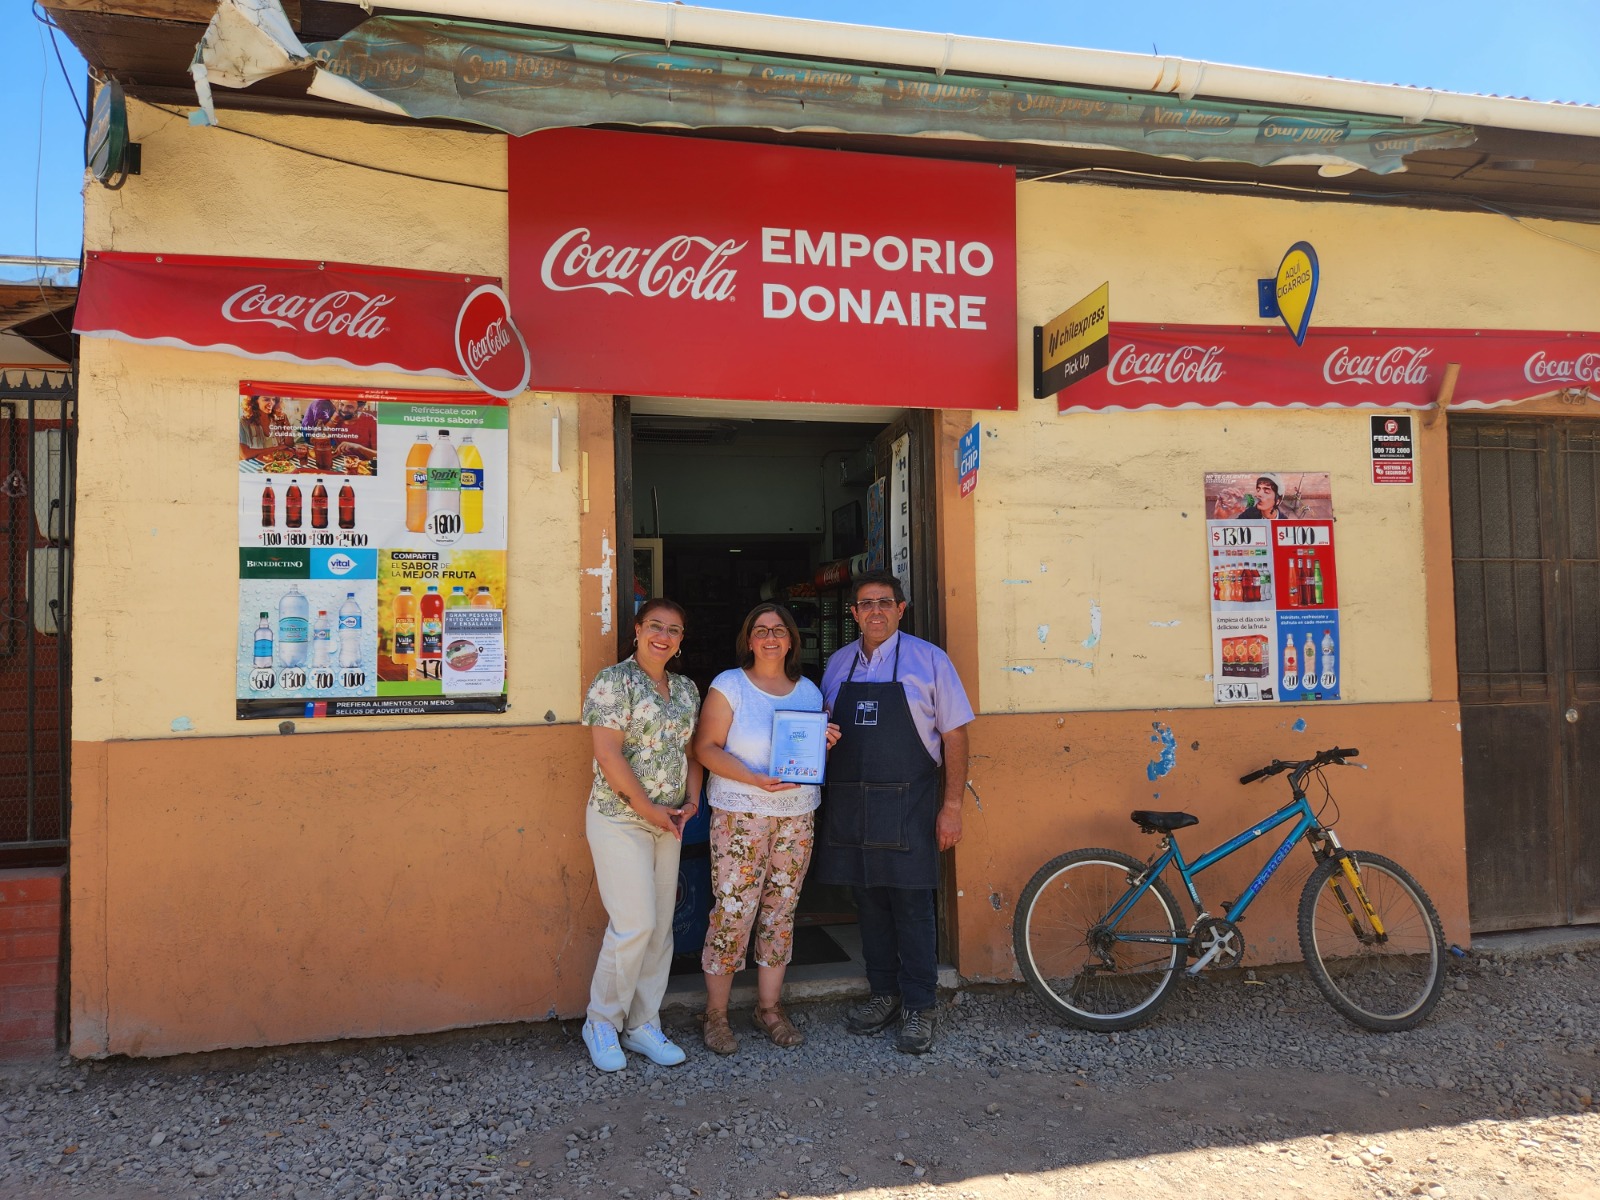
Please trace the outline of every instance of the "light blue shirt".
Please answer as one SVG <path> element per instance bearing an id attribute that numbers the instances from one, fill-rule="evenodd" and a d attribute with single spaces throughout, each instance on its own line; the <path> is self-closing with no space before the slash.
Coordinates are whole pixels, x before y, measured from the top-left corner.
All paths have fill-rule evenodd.
<path id="1" fill-rule="evenodd" d="M 897 631 L 868 659 L 859 640 L 843 646 L 829 658 L 822 680 L 823 699 L 831 715 L 839 688 L 851 674 L 851 666 L 855 663 L 854 682 L 887 683 L 897 678 L 904 687 L 915 728 L 935 763 L 942 763 L 942 734 L 970 723 L 975 717 L 959 677 L 947 653 L 929 642 Z"/>

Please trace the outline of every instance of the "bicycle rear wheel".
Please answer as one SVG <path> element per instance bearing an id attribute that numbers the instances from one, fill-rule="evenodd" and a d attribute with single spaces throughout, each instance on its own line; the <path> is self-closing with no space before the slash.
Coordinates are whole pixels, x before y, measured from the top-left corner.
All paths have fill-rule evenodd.
<path id="1" fill-rule="evenodd" d="M 1301 948 L 1312 979 L 1334 1008 L 1355 1024 L 1374 1031 L 1398 1031 L 1412 1028 L 1426 1018 L 1441 996 L 1446 972 L 1442 926 L 1428 895 L 1403 868 L 1383 856 L 1361 851 L 1347 852 L 1383 932 L 1378 934 L 1337 857 L 1322 861 L 1309 877 L 1301 896 L 1298 925 Z"/>
<path id="2" fill-rule="evenodd" d="M 1130 889 L 1131 882 L 1146 866 L 1130 855 L 1107 849 L 1081 849 L 1054 858 L 1031 877 L 1019 900 L 1013 923 L 1014 949 L 1024 977 L 1040 1001 L 1071 1024 L 1088 1030 L 1109 1031 L 1131 1028 L 1153 1017 L 1173 987 L 1186 950 L 1180 945 L 1120 941 L 1102 925 L 1103 918 Z M 1142 934 L 1171 938 L 1185 937 L 1178 904 L 1163 881 L 1156 879 L 1117 924 L 1115 934 Z"/>

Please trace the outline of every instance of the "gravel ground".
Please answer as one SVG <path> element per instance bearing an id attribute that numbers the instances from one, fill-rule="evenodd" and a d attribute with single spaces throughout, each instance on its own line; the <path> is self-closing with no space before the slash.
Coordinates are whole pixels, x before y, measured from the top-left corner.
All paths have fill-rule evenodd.
<path id="1" fill-rule="evenodd" d="M 632 1055 L 626 1072 L 603 1077 L 587 1063 L 576 1022 L 272 1051 L 10 1068 L 0 1078 L 0 1194 L 9 1197 L 355 1197 L 614 1196 L 624 1200 L 732 1199 L 842 1195 L 963 1200 L 1112 1195 L 1115 1189 L 1175 1200 L 1207 1195 L 1556 1197 L 1600 1200 L 1594 1148 L 1600 1134 L 1591 1091 L 1600 1085 L 1600 950 L 1528 960 L 1477 956 L 1454 962 L 1447 994 L 1427 1024 L 1406 1035 L 1365 1034 L 1336 1016 L 1297 968 L 1259 978 L 1227 972 L 1183 986 L 1153 1024 L 1121 1035 L 1091 1035 L 1062 1026 L 1020 988 L 969 990 L 942 1002 L 936 1051 L 922 1059 L 897 1054 L 889 1037 L 857 1038 L 840 1029 L 843 1004 L 816 1004 L 792 1010 L 809 1040 L 800 1051 L 778 1051 L 744 1025 L 740 1053 L 720 1060 L 703 1050 L 687 1017 L 667 1023 L 691 1055 L 684 1067 L 661 1070 Z"/>

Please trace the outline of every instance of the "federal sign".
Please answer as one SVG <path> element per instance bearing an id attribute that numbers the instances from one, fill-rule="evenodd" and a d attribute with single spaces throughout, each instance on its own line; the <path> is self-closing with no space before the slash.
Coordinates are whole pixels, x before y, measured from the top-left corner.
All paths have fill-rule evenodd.
<path id="1" fill-rule="evenodd" d="M 1042 398 L 1056 393 L 1106 367 L 1109 361 L 1109 281 L 1045 325 L 1034 329 L 1034 398 Z"/>
<path id="2" fill-rule="evenodd" d="M 1414 480 L 1414 453 L 1411 417 L 1398 415 L 1375 415 L 1370 418 L 1371 434 L 1372 479 L 1374 484 L 1412 484 Z"/>

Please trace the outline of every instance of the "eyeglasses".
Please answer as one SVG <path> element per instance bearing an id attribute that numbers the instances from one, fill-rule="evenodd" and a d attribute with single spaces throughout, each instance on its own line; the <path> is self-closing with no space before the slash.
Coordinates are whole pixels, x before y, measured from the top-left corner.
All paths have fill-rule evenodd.
<path id="1" fill-rule="evenodd" d="M 853 602 L 852 607 L 861 612 L 869 613 L 875 610 L 886 612 L 898 606 L 900 602 L 891 597 L 878 598 L 858 599 Z"/>
<path id="2" fill-rule="evenodd" d="M 753 627 L 750 634 L 752 640 L 787 640 L 789 636 L 789 631 L 784 625 L 768 627 Z"/>
<path id="3" fill-rule="evenodd" d="M 652 636 L 664 636 L 674 639 L 682 638 L 686 630 L 680 625 L 666 625 L 654 620 L 646 620 L 642 627 Z"/>

